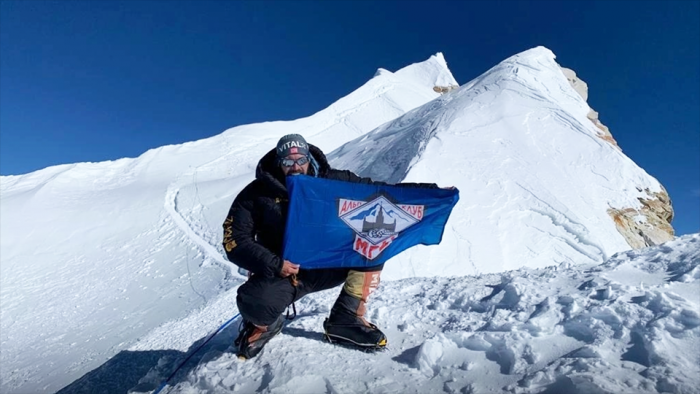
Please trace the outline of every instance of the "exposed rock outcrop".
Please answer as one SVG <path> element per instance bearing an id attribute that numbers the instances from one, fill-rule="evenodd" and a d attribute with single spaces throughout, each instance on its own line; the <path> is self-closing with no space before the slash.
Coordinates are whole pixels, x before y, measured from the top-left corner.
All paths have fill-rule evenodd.
<path id="1" fill-rule="evenodd" d="M 449 92 L 459 87 L 459 86 L 454 85 L 450 85 L 448 86 L 434 86 L 433 89 L 436 92 L 442 94 Z"/>
<path id="2" fill-rule="evenodd" d="M 609 209 L 608 213 L 614 221 L 618 230 L 632 248 L 637 249 L 660 244 L 674 239 L 674 230 L 671 225 L 673 217 L 673 210 L 670 197 L 662 185 L 662 191 L 654 194 L 648 190 L 643 190 L 651 197 L 647 199 L 638 198 L 642 205 L 640 209 L 635 208 Z M 572 69 L 561 67 L 562 71 L 575 91 L 586 101 L 588 97 L 588 86 L 585 81 L 581 80 Z M 621 150 L 607 127 L 601 123 L 598 117 L 598 113 L 591 108 L 587 116 L 601 132 L 598 136 L 611 144 L 616 148 Z"/>
<path id="3" fill-rule="evenodd" d="M 638 198 L 642 205 L 640 209 L 631 208 L 619 209 L 609 209 L 608 213 L 613 219 L 618 230 L 632 248 L 637 249 L 660 244 L 674 239 L 674 230 L 671 225 L 673 217 L 673 210 L 671 201 L 666 191 L 662 185 L 662 191 L 657 193 L 652 193 L 648 190 L 644 191 L 653 198 L 648 199 Z"/>
<path id="4" fill-rule="evenodd" d="M 588 98 L 588 87 L 586 82 L 577 77 L 576 73 L 572 70 L 567 68 L 561 67 L 562 71 L 573 88 L 586 102 Z M 590 121 L 602 132 L 599 135 L 600 138 L 610 143 L 616 148 L 621 150 L 620 148 L 607 127 L 599 120 L 599 114 L 591 108 L 587 116 Z"/>

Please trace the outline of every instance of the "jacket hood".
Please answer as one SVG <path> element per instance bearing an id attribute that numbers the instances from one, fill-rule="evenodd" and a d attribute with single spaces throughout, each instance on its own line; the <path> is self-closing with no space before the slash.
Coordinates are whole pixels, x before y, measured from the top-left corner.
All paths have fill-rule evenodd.
<path id="1" fill-rule="evenodd" d="M 256 168 L 256 179 L 261 181 L 274 192 L 282 197 L 287 197 L 287 191 L 285 178 L 284 174 L 278 164 L 276 150 L 274 147 L 260 159 Z M 319 169 L 317 174 L 313 165 L 309 167 L 309 175 L 321 177 L 325 177 L 330 169 L 330 166 L 324 153 L 316 146 L 309 144 L 309 148 L 312 164 L 315 160 L 316 167 Z"/>

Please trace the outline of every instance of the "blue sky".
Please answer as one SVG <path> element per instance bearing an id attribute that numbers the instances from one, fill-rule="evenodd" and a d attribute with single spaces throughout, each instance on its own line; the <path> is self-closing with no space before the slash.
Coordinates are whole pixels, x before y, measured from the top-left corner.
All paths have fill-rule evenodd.
<path id="1" fill-rule="evenodd" d="M 233 126 L 263 121 L 297 119 L 317 112 L 365 83 L 380 66 L 393 71 L 442 51 L 457 82 L 466 83 L 509 56 L 539 45 L 552 49 L 561 65 L 574 69 L 589 86 L 589 104 L 598 111 L 625 153 L 667 188 L 677 213 L 673 224 L 679 234 L 700 232 L 700 1 L 517 2 L 513 1 L 375 1 L 342 2 L 244 1 L 12 1 L 0 1 L 0 174 L 5 175 L 26 173 L 56 164 L 135 157 L 152 148 L 214 136 Z"/>

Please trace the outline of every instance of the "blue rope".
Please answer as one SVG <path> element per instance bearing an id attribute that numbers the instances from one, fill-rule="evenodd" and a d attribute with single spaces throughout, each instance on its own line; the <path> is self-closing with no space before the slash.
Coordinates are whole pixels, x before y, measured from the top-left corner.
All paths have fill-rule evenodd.
<path id="1" fill-rule="evenodd" d="M 212 334 L 180 364 L 166 380 L 162 382 L 162 384 L 152 394 L 158 394 L 176 374 L 184 364 L 186 364 L 189 359 L 195 354 L 215 336 L 238 317 L 241 315 L 239 313 L 225 323 L 220 327 Z"/>

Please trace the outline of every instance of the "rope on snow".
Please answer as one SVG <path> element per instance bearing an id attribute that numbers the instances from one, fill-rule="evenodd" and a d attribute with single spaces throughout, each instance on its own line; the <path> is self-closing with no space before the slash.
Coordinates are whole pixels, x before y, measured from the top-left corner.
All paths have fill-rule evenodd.
<path id="1" fill-rule="evenodd" d="M 184 366 L 191 357 L 195 354 L 215 336 L 221 331 L 238 317 L 240 316 L 240 312 L 232 318 L 226 322 L 213 333 L 197 348 L 181 363 L 178 366 L 166 380 L 162 382 L 160 386 L 152 394 L 158 394 L 176 374 L 180 369 L 183 365 Z"/>

